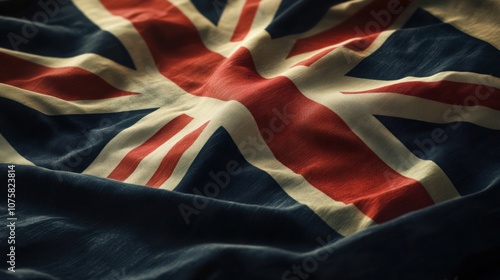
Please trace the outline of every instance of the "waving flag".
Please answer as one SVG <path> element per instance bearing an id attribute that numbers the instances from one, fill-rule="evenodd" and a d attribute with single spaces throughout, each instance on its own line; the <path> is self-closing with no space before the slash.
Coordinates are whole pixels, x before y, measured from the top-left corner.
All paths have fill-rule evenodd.
<path id="1" fill-rule="evenodd" d="M 0 1 L 0 176 L 4 188 L 1 204 L 2 279 L 472 279 L 497 279 L 500 275 L 500 70 L 499 1 L 325 0 L 317 1 L 295 0 L 76 0 Z"/>

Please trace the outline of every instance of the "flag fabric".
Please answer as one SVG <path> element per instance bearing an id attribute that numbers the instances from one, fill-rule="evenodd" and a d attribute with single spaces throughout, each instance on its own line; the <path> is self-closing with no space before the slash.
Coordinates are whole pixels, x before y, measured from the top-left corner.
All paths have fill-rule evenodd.
<path id="1" fill-rule="evenodd" d="M 500 279 L 500 1 L 324 0 L 317 1 L 297 0 L 8 0 L 0 2 L 0 111 L 1 253 L 0 279 L 486 279 Z"/>

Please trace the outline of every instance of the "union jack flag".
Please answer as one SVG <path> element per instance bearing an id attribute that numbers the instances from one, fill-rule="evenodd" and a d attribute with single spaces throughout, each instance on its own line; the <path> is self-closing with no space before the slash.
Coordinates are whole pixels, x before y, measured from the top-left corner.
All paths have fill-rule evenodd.
<path id="1" fill-rule="evenodd" d="M 1 220 L 8 223 L 1 236 L 3 262 L 2 279 L 430 279 L 495 279 L 500 276 L 500 73 L 500 1 L 324 0 L 37 0 L 0 1 L 0 164 L 5 197 L 1 203 Z"/>

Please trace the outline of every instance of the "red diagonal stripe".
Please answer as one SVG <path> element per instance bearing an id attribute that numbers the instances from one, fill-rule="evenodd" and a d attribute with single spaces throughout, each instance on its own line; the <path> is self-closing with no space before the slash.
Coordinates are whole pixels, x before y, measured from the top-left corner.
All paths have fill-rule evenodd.
<path id="1" fill-rule="evenodd" d="M 312 65 L 312 64 L 326 55 L 334 49 L 335 48 L 331 48 L 324 50 L 304 60 L 300 61 L 292 66 L 292 67 L 299 66 L 304 66 L 308 67 Z"/>
<path id="2" fill-rule="evenodd" d="M 250 30 L 258 9 L 261 0 L 246 0 L 237 25 L 234 31 L 232 36 L 231 41 L 234 42 L 242 41 L 247 35 Z"/>
<path id="3" fill-rule="evenodd" d="M 22 59 L 0 52 L 0 60 L 5 65 L 16 65 L 13 67 L 0 71 L 0 83 L 11 85 L 16 87 L 69 101 L 84 100 L 93 100 L 110 98 L 138 94 L 131 92 L 121 91 L 114 87 L 98 76 L 92 73 L 82 69 L 73 67 L 65 67 L 55 68 L 47 67 Z"/>
<path id="4" fill-rule="evenodd" d="M 493 109 L 500 110 L 500 89 L 482 85 L 441 80 L 443 81 L 428 82 L 420 81 L 404 82 L 368 90 L 355 92 L 342 92 L 348 94 L 370 93 L 379 92 L 398 93 L 402 94 L 419 97 L 445 103 L 472 106 L 478 105 L 488 107 Z"/>
<path id="5" fill-rule="evenodd" d="M 188 124 L 192 121 L 192 118 L 184 114 L 182 114 L 169 122 L 165 125 L 144 143 L 130 151 L 109 175 L 108 178 L 123 181 L 127 179 L 135 170 L 143 159 L 164 143 L 170 139 L 180 131 Z"/>
<path id="6" fill-rule="evenodd" d="M 199 136 L 206 126 L 207 126 L 208 122 L 207 122 L 201 126 L 187 135 L 175 144 L 169 151 L 163 159 L 156 171 L 150 179 L 146 184 L 148 186 L 157 188 L 161 186 L 171 175 L 181 157 L 184 153 L 194 142 Z"/>
<path id="7" fill-rule="evenodd" d="M 126 17 L 131 21 L 144 38 L 157 62 L 166 66 L 159 70 L 168 78 L 190 93 L 201 96 L 208 96 L 224 100 L 236 100 L 242 103 L 251 111 L 264 137 L 270 139 L 267 144 L 278 159 L 296 173 L 303 175 L 306 180 L 332 198 L 347 203 L 353 203 L 366 214 L 378 222 L 386 221 L 406 213 L 433 204 L 432 200 L 424 188 L 419 182 L 401 175 L 390 168 L 354 134 L 341 118 L 329 109 L 305 97 L 288 78 L 282 76 L 266 80 L 257 73 L 250 52 L 244 48 L 240 49 L 228 59 L 207 49 L 202 42 L 194 25 L 174 6 L 166 1 L 156 0 L 143 1 L 135 0 L 107 0 L 103 3 L 113 13 Z M 272 126 L 276 126 L 277 111 L 283 110 L 286 103 L 289 114 L 294 114 L 283 130 L 276 132 L 270 138 L 268 131 Z M 236 143 L 241 147 L 245 143 Z"/>
<path id="8" fill-rule="evenodd" d="M 399 1 L 385 0 L 374 0 L 373 2 L 365 6 L 355 14 L 339 24 L 327 30 L 312 36 L 298 40 L 293 47 L 287 57 L 289 57 L 317 50 L 330 46 L 345 42 L 354 38 L 363 38 L 347 45 L 350 49 L 361 51 L 369 47 L 381 32 L 385 30 L 392 25 L 402 12 L 401 10 L 407 7 L 412 0 L 403 0 Z M 394 6 L 390 3 L 399 3 L 401 5 Z M 310 60 L 307 64 L 313 64 Z"/>

